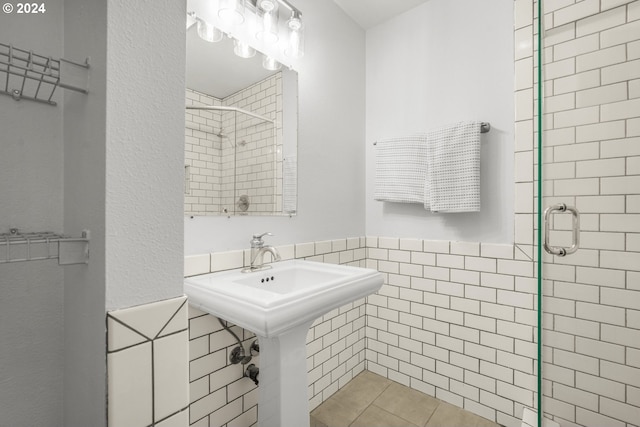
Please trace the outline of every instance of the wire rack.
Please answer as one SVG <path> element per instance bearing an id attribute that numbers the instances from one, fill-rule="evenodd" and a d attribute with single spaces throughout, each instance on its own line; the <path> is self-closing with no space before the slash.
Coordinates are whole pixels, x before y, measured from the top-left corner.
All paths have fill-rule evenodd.
<path id="1" fill-rule="evenodd" d="M 58 104 L 52 99 L 58 87 L 87 94 L 88 76 L 87 70 L 89 66 L 88 59 L 84 64 L 71 61 L 62 58 L 58 59 L 37 54 L 27 50 L 17 48 L 8 44 L 0 43 L 0 93 L 12 97 L 17 101 L 23 99 L 39 102 L 54 106 Z"/>
<path id="2" fill-rule="evenodd" d="M 89 235 L 88 231 L 83 231 L 82 237 L 76 238 L 58 234 L 51 232 L 38 232 L 22 233 L 15 229 L 11 229 L 9 233 L 4 233 L 0 234 L 0 264 L 26 261 L 58 259 L 58 265 L 84 264 L 88 264 L 89 252 L 88 247 L 89 239 Z"/>

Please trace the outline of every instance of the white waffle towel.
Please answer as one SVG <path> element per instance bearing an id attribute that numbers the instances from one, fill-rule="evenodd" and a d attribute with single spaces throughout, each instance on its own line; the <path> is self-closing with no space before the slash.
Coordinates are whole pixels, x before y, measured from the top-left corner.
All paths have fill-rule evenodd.
<path id="1" fill-rule="evenodd" d="M 480 210 L 480 121 L 469 121 L 441 127 L 427 133 L 427 148 L 426 152 L 427 164 L 426 178 L 424 182 L 424 209 L 436 212 L 476 212 Z"/>
<path id="2" fill-rule="evenodd" d="M 375 150 L 376 165 L 374 199 L 380 201 L 402 203 L 424 203 L 424 192 L 427 169 L 427 151 L 425 134 L 381 140 L 376 143 Z"/>

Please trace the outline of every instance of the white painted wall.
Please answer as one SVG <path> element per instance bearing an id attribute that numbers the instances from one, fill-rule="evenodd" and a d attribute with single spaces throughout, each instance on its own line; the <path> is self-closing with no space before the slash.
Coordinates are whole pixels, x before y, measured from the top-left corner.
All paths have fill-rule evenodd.
<path id="1" fill-rule="evenodd" d="M 0 264 L 0 424 L 10 426 L 26 425 L 37 427 L 62 426 L 63 348 L 63 269 L 54 261 L 36 261 L 27 263 Z M 62 145 L 63 109 L 23 100 L 17 102 L 3 94 L 0 98 L 0 219 L 0 233 L 7 233 L 12 226 L 26 232 L 48 230 L 62 233 L 62 212 L 63 158 Z M 59 57 L 63 51 L 63 0 L 52 0 L 47 2 L 48 13 L 39 15 L 0 14 L 0 41 L 41 54 Z M 56 95 L 55 100 L 59 101 L 63 98 Z M 2 73 L 2 89 L 5 82 Z"/>
<path id="2" fill-rule="evenodd" d="M 366 235 L 425 238 L 429 239 L 512 243 L 513 239 L 513 131 L 514 110 L 513 93 L 513 2 L 498 0 L 432 0 L 367 31 L 366 97 Z M 373 142 L 379 139 L 425 131 L 437 126 L 462 120 L 491 121 L 491 133 L 482 135 L 481 164 L 481 193 L 482 207 L 480 213 L 435 214 L 426 212 L 421 206 L 378 202 L 373 200 L 375 165 Z"/>
<path id="3" fill-rule="evenodd" d="M 299 74 L 298 215 L 294 217 L 207 217 L 185 218 L 185 255 L 233 249 L 249 248 L 250 234 L 267 231 L 274 233 L 267 241 L 275 245 L 355 236 L 364 234 L 364 99 L 365 33 L 332 1 L 296 0 L 294 5 L 303 11 L 306 28 L 306 48 Z"/>
<path id="4" fill-rule="evenodd" d="M 108 79 L 106 101 L 106 302 L 107 311 L 174 297 L 182 295 L 182 272 L 183 258 L 182 235 L 184 166 L 184 124 L 185 28 L 186 2 L 164 0 L 131 2 L 109 1 L 107 24 L 107 73 Z"/>

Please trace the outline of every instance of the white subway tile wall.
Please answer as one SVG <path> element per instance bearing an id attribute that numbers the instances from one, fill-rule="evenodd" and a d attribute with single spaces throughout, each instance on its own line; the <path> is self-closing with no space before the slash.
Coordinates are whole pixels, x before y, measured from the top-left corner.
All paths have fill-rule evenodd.
<path id="1" fill-rule="evenodd" d="M 516 288 L 517 279 L 532 279 L 531 261 L 515 261 L 513 245 L 424 241 L 422 246 L 415 242 L 409 247 L 400 239 L 400 247 L 407 247 L 405 259 L 424 260 L 414 269 L 403 269 L 404 263 L 390 260 L 390 255 L 380 250 L 380 244 L 386 246 L 389 239 L 367 237 L 367 267 L 380 269 L 381 264 L 386 265 L 385 282 L 380 293 L 367 299 L 366 358 L 367 369 L 505 425 L 519 425 L 518 417 L 523 405 L 532 407 L 535 388 L 534 373 L 535 348 L 534 327 L 525 321 L 519 321 L 520 313 L 534 310 L 534 287 Z M 405 270 L 398 276 L 395 271 Z"/>
<path id="2" fill-rule="evenodd" d="M 276 120 L 276 125 L 239 113 L 225 111 L 187 110 L 185 128 L 185 215 L 195 215 L 236 211 L 236 203 L 240 195 L 248 195 L 250 204 L 247 213 L 262 213 L 282 210 L 282 177 L 281 173 L 282 155 L 282 84 L 281 73 L 277 73 L 223 99 L 186 89 L 186 105 L 205 106 L 234 106 Z"/>
<path id="3" fill-rule="evenodd" d="M 222 204 L 233 207 L 239 195 L 248 195 L 250 200 L 249 213 L 281 212 L 282 208 L 282 193 L 281 174 L 282 166 L 282 83 L 281 72 L 275 74 L 224 99 L 223 105 L 238 107 L 276 120 L 276 125 L 242 114 L 223 113 L 223 129 L 236 129 L 230 136 L 236 145 L 235 155 L 230 145 L 223 146 L 224 170 L 232 170 L 235 162 L 235 198 L 232 187 L 224 186 Z M 276 145 L 274 139 L 278 136 Z"/>
<path id="4" fill-rule="evenodd" d="M 222 163 L 222 147 L 225 141 L 219 136 L 222 132 L 222 111 L 186 110 L 185 119 L 185 215 L 203 215 L 209 213 L 216 213 L 222 210 L 220 205 L 223 170 Z M 221 100 L 208 95 L 186 88 L 186 106 L 218 106 L 223 105 Z"/>
<path id="5" fill-rule="evenodd" d="M 435 396 L 505 425 L 518 425 L 523 406 L 532 406 L 535 389 L 534 294 L 536 290 L 531 261 L 516 261 L 514 245 L 488 244 L 375 237 L 365 237 L 296 244 L 294 248 L 282 247 L 285 258 L 303 258 L 324 262 L 340 262 L 341 258 L 350 264 L 375 268 L 383 272 L 386 281 L 381 291 L 363 301 L 335 310 L 315 322 L 308 335 L 309 396 L 312 409 L 320 404 L 363 369 L 368 369 L 400 383 Z M 203 426 L 234 425 L 252 426 L 257 420 L 257 390 L 251 381 L 242 377 L 242 368 L 227 361 L 235 342 L 214 317 L 190 308 L 190 335 L 191 425 Z M 217 269 L 202 261 L 190 262 L 190 274 L 203 274 Z M 227 253 L 210 254 L 212 259 L 237 260 L 241 250 Z M 252 334 L 234 326 L 234 330 L 248 346 L 255 338 Z M 226 421 L 213 421 L 225 407 Z M 220 269 L 239 267 L 236 262 L 224 264 Z"/>
<path id="6" fill-rule="evenodd" d="M 640 64 L 634 54 L 640 42 L 639 0 L 568 0 L 560 2 L 543 2 L 545 31 L 543 40 L 544 118 L 544 206 L 560 202 L 577 207 L 581 213 L 581 248 L 578 253 L 564 258 L 544 255 L 543 343 L 545 415 L 564 425 L 640 426 L 640 405 L 633 392 L 640 387 L 639 351 L 640 345 L 639 325 L 629 320 L 637 317 L 640 309 L 638 280 L 640 268 L 640 249 L 634 245 L 640 235 L 640 222 L 633 204 L 640 193 L 640 173 L 634 165 L 639 161 L 640 152 L 636 128 L 640 118 L 639 94 L 634 89 L 640 82 Z M 561 214 L 553 216 L 551 238 L 552 245 L 570 246 L 571 242 L 571 216 Z M 526 128 L 525 141 L 516 142 L 516 158 L 532 152 L 537 167 L 537 144 L 529 145 L 530 140 L 537 141 L 537 134 L 523 123 L 532 120 L 537 127 L 537 116 L 523 118 L 516 127 Z M 537 14 L 537 1 L 517 0 L 516 14 Z M 526 234 L 516 232 L 516 245 L 531 243 L 520 237 Z M 535 223 L 522 220 L 527 232 L 535 227 Z M 533 60 L 537 67 L 537 44 L 534 42 Z M 516 21 L 529 26 L 521 16 Z M 528 72 L 523 66 L 515 71 Z"/>

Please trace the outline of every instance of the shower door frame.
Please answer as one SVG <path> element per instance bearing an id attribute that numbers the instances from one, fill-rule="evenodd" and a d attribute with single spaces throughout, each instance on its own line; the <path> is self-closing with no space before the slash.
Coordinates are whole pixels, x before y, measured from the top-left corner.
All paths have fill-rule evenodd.
<path id="1" fill-rule="evenodd" d="M 534 48 L 536 75 L 534 98 L 538 100 L 535 115 L 537 137 L 534 141 L 536 183 L 534 187 L 535 208 L 537 297 L 537 408 L 537 422 L 540 427 L 544 417 L 556 420 L 562 425 L 565 420 L 577 425 L 606 422 L 629 426 L 640 425 L 640 399 L 629 397 L 631 389 L 640 389 L 634 374 L 624 379 L 612 370 L 640 375 L 640 361 L 629 360 L 640 355 L 640 346 L 624 338 L 611 338 L 614 330 L 627 336 L 640 336 L 639 325 L 626 320 L 629 312 L 640 308 L 633 300 L 640 297 L 640 288 L 632 283 L 632 273 L 639 277 L 640 268 L 631 265 L 634 261 L 640 264 L 640 256 L 633 245 L 630 250 L 629 235 L 639 233 L 632 226 L 606 224 L 603 216 L 615 212 L 610 205 L 602 203 L 595 210 L 592 204 L 586 212 L 591 221 L 582 232 L 592 232 L 589 243 L 575 259 L 559 250 L 553 255 L 545 252 L 549 226 L 555 235 L 557 246 L 569 246 L 579 240 L 580 231 L 572 232 L 567 218 L 556 217 L 558 223 L 554 230 L 553 215 L 542 214 L 553 204 L 579 205 L 583 198 L 594 197 L 624 200 L 621 211 L 615 211 L 622 221 L 624 215 L 635 214 L 634 207 L 627 208 L 629 196 L 639 197 L 640 191 L 624 187 L 611 191 L 604 181 L 614 178 L 623 180 L 635 174 L 629 172 L 629 159 L 640 155 L 629 147 L 616 156 L 603 153 L 603 145 L 615 140 L 626 141 L 630 147 L 635 136 L 629 129 L 629 120 L 636 120 L 640 115 L 617 113 L 620 117 L 602 113 L 611 104 L 634 103 L 630 86 L 632 81 L 640 81 L 640 75 L 603 79 L 603 70 L 636 60 L 629 52 L 631 43 L 640 43 L 640 36 L 629 41 L 603 43 L 603 32 L 638 22 L 639 0 L 620 1 L 604 10 L 601 2 L 597 2 L 597 11 L 572 11 L 575 17 L 560 21 L 556 16 L 557 11 L 544 10 L 544 0 L 533 1 L 538 20 L 533 34 L 539 48 Z M 556 84 L 557 74 L 546 79 L 545 68 L 552 62 L 558 61 L 555 55 L 558 36 L 573 30 L 573 39 L 590 37 L 588 30 L 579 31 L 587 23 L 597 27 L 593 32 L 598 38 L 597 49 L 567 53 L 569 63 L 573 57 L 573 71 L 566 76 L 598 72 L 597 84 L 576 87 L 573 92 Z M 577 67 L 579 57 L 593 53 L 600 53 L 605 49 L 622 45 L 626 48 L 623 62 L 613 60 L 586 69 Z M 551 265 L 573 271 L 573 280 L 565 280 L 568 284 L 592 289 L 597 299 L 591 302 L 583 295 L 568 295 L 555 289 L 562 281 L 559 274 L 546 268 Z M 577 101 L 580 91 L 627 84 L 625 98 L 616 99 L 603 97 L 586 105 Z M 556 159 L 555 148 L 579 144 L 597 144 L 597 153 L 584 159 L 577 155 L 575 159 Z M 625 122 L 623 136 L 603 132 L 597 136 L 576 136 L 581 126 L 592 126 L 614 122 Z M 613 281 L 595 278 L 581 281 L 580 268 L 609 272 L 625 278 L 622 287 L 613 285 Z M 580 366 L 556 365 L 555 357 L 557 350 L 587 360 L 593 365 L 593 372 Z M 603 173 L 594 168 L 585 174 L 586 162 L 582 166 L 582 173 L 578 173 L 581 161 L 603 162 L 617 159 L 618 170 Z M 571 318 L 571 308 L 574 322 L 598 327 L 593 336 L 575 326 L 576 332 L 565 331 L 557 323 Z M 549 131 L 559 129 L 563 130 L 573 128 L 573 141 L 554 141 L 549 147 L 545 145 Z M 573 94 L 573 105 L 562 110 L 555 106 L 551 109 L 546 108 L 549 97 Z M 570 381 L 545 374 L 543 365 L 550 365 L 573 373 L 573 384 L 564 384 Z M 598 391 L 579 383 L 579 378 L 589 378 L 616 389 Z M 545 344 L 545 334 L 553 332 L 567 336 L 567 350 L 557 347 L 556 338 L 547 337 L 550 344 Z M 569 170 L 564 177 L 547 168 L 557 162 L 573 166 L 573 177 Z M 580 179 L 596 181 L 598 189 L 573 192 Z M 563 301 L 569 309 L 564 312 L 556 307 L 547 313 L 543 304 L 545 298 L 556 303 Z M 586 314 L 587 307 L 616 314 L 616 318 L 596 319 L 596 315 Z M 580 117 L 575 124 L 560 123 L 556 115 L 568 112 Z M 616 233 L 620 243 L 616 248 L 597 233 Z M 628 295 L 629 302 L 614 306 L 610 293 Z M 553 42 L 546 46 L 545 23 L 553 23 Z M 597 112 L 597 119 L 581 117 L 589 108 Z M 619 22 L 608 27 L 602 23 L 615 17 Z M 612 262 L 603 258 L 616 256 L 627 261 Z M 548 400 L 554 406 L 546 412 L 543 400 Z M 606 354 L 604 348 L 618 351 L 621 355 Z M 557 182 L 566 179 L 561 190 Z M 596 352 L 588 346 L 603 347 Z M 556 396 L 556 385 L 563 390 Z M 595 408 L 586 403 L 595 401 Z M 551 354 L 554 359 L 544 361 Z M 577 183 L 566 183 L 572 178 Z M 631 19 L 633 7 L 635 19 Z M 595 215 L 597 226 L 593 225 Z M 575 3 L 565 8 L 579 5 Z"/>

